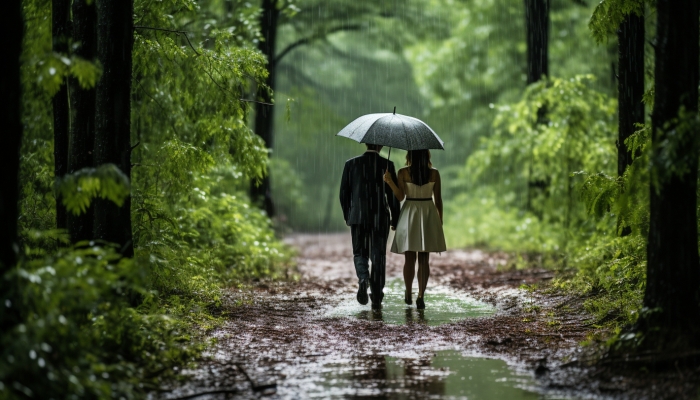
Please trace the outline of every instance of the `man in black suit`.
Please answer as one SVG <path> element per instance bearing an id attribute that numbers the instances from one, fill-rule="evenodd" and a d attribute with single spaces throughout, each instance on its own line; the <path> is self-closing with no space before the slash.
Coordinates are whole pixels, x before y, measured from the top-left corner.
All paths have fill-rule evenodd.
<path id="1" fill-rule="evenodd" d="M 393 163 L 379 155 L 382 146 L 367 144 L 367 151 L 360 156 L 348 160 L 345 164 L 340 189 L 340 201 L 346 223 L 351 227 L 354 261 L 359 284 L 357 299 L 360 304 L 367 304 L 368 300 L 367 292 L 368 284 L 371 288 L 372 308 L 379 309 L 381 305 L 385 280 L 386 250 L 389 227 L 395 228 L 398 220 L 400 204 L 387 184 L 383 180 L 383 173 L 388 169 L 394 181 L 398 181 Z M 370 259 L 372 263 L 371 275 L 368 268 Z"/>

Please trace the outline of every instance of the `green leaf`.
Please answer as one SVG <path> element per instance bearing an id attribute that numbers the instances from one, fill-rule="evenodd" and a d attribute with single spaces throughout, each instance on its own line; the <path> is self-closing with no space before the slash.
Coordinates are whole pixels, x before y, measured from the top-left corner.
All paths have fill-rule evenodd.
<path id="1" fill-rule="evenodd" d="M 104 164 L 97 168 L 84 168 L 72 174 L 68 174 L 63 177 L 56 180 L 55 187 L 56 191 L 60 192 L 63 205 L 76 216 L 86 212 L 94 198 L 101 198 L 110 200 L 119 206 L 121 206 L 126 198 L 130 195 L 130 186 L 129 179 L 121 171 L 118 167 L 113 164 Z"/>

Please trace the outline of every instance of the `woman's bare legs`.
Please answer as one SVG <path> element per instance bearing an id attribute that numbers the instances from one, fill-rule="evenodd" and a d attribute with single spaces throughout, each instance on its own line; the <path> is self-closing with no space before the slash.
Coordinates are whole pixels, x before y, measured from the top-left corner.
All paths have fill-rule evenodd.
<path id="1" fill-rule="evenodd" d="M 405 282 L 406 292 L 406 299 L 409 299 L 411 297 L 412 285 L 413 280 L 415 276 L 416 252 L 408 251 L 404 253 L 405 257 L 405 260 L 403 272 Z"/>
<path id="2" fill-rule="evenodd" d="M 422 298 L 426 289 L 430 273 L 429 262 L 429 252 L 418 252 L 418 281 L 419 287 L 418 298 Z"/>

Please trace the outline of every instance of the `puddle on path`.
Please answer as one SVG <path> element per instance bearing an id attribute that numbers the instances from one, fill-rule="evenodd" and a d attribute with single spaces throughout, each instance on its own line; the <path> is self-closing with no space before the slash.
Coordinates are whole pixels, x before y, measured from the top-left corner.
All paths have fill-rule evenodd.
<path id="1" fill-rule="evenodd" d="M 433 326 L 449 323 L 468 318 L 487 316 L 494 314 L 496 310 L 493 306 L 479 301 L 466 294 L 456 292 L 449 288 L 440 286 L 434 287 L 429 286 L 425 294 L 426 310 L 417 310 L 415 304 L 415 297 L 417 293 L 417 282 L 414 282 L 414 303 L 410 307 L 404 303 L 405 286 L 402 278 L 392 278 L 387 283 L 384 289 L 383 306 L 381 310 L 371 310 L 370 305 L 360 305 L 354 297 L 345 300 L 336 307 L 328 312 L 325 316 L 336 317 L 348 317 L 361 319 L 382 321 L 389 324 L 398 325 L 416 323 L 421 323 Z"/>
<path id="2" fill-rule="evenodd" d="M 464 356 L 458 350 L 437 351 L 432 358 L 405 359 L 382 355 L 372 356 L 365 355 L 345 362 L 324 365 L 322 374 L 316 384 L 308 385 L 306 395 L 311 398 L 347 398 L 406 399 L 427 398 L 434 399 L 466 399 L 470 400 L 489 399 L 529 400 L 534 399 L 555 399 L 560 398 L 534 392 L 534 382 L 531 376 L 515 372 L 509 368 L 505 362 L 500 360 Z"/>

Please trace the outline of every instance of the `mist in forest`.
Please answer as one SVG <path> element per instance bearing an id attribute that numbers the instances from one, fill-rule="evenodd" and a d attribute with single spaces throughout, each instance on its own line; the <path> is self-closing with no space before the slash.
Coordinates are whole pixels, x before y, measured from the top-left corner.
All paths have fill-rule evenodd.
<path id="1" fill-rule="evenodd" d="M 344 161 L 363 152 L 364 146 L 334 136 L 347 123 L 364 114 L 390 112 L 395 105 L 398 113 L 416 117 L 430 125 L 446 143 L 445 151 L 432 151 L 432 161 L 444 176 L 447 205 L 459 193 L 468 192 L 470 183 L 465 163 L 484 137 L 490 134 L 497 107 L 515 101 L 526 87 L 525 32 L 525 15 L 522 4 L 496 0 L 483 2 L 456 1 L 449 4 L 411 1 L 398 3 L 379 12 L 373 2 L 356 2 L 356 15 L 351 15 L 345 2 L 318 2 L 279 27 L 277 53 L 285 53 L 276 68 L 277 89 L 274 111 L 274 142 L 271 159 L 272 196 L 276 205 L 276 221 L 282 229 L 298 231 L 339 231 L 345 226 L 337 197 L 339 179 Z M 551 11 L 550 65 L 552 77 L 570 77 L 584 73 L 595 75 L 594 87 L 612 95 L 616 84 L 611 78 L 614 53 L 609 45 L 598 46 L 591 40 L 587 24 L 592 7 L 571 2 L 553 4 Z M 390 156 L 398 169 L 405 164 L 405 152 L 393 149 Z M 299 41 L 321 31 L 322 36 L 298 46 Z M 389 155 L 387 147 L 381 154 Z"/>

